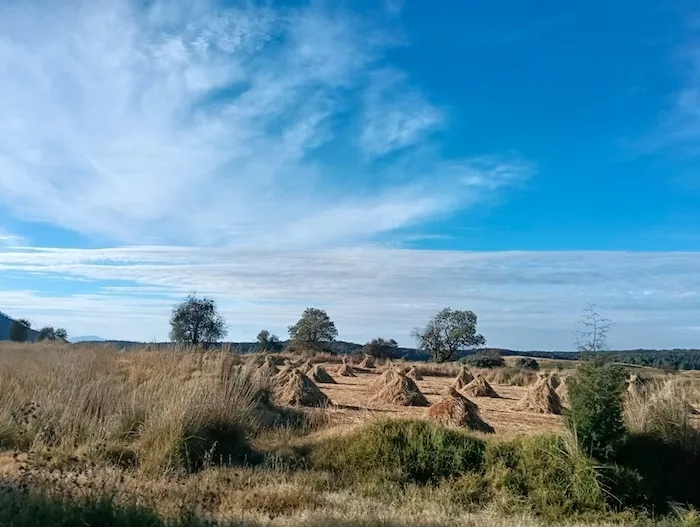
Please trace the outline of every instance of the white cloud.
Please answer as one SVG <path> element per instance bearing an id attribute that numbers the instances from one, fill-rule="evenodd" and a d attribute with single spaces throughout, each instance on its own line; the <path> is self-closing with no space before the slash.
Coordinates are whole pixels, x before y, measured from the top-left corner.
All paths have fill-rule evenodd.
<path id="1" fill-rule="evenodd" d="M 424 158 L 419 166 L 361 164 L 358 143 L 374 156 L 426 144 L 428 133 L 441 125 L 442 115 L 403 73 L 379 67 L 378 60 L 392 40 L 375 23 L 338 10 L 318 6 L 277 9 L 251 3 L 244 7 L 220 9 L 205 0 L 155 3 L 146 11 L 130 1 L 46 2 L 7 2 L 0 4 L 0 184 L 4 207 L 21 219 L 39 221 L 125 243 L 257 244 L 263 241 L 280 245 L 296 239 L 318 244 L 369 238 L 435 215 L 464 208 L 490 190 L 489 185 L 464 185 L 449 179 L 457 167 L 474 171 L 474 159 L 445 160 L 434 154 Z M 348 117 L 359 113 L 364 104 L 364 121 L 358 124 Z M 335 158 L 349 160 L 339 169 Z"/>
<path id="2" fill-rule="evenodd" d="M 0 247 L 21 247 L 27 245 L 27 241 L 25 238 L 10 233 L 1 227 L 0 228 Z"/>
<path id="3" fill-rule="evenodd" d="M 491 344 L 522 349 L 572 349 L 577 320 L 586 301 L 594 302 L 616 325 L 611 334 L 611 344 L 617 347 L 689 347 L 697 344 L 695 327 L 700 316 L 700 253 L 551 252 L 501 252 L 483 253 L 372 248 L 342 248 L 318 250 L 276 251 L 261 249 L 200 249 L 180 247 L 130 247 L 99 250 L 33 249 L 0 251 L 0 272 L 5 278 L 0 304 L 6 312 L 32 318 L 38 324 L 64 325 L 72 332 L 130 339 L 166 338 L 171 305 L 192 291 L 215 296 L 231 326 L 231 339 L 251 339 L 262 326 L 283 335 L 306 306 L 325 307 L 338 326 L 341 338 L 360 341 L 380 335 L 396 338 L 401 344 L 410 345 L 409 331 L 444 306 L 472 309 L 479 315 L 479 326 Z M 78 294 L 71 280 L 95 280 L 93 286 L 81 281 Z M 14 283 L 11 276 L 31 277 Z M 67 287 L 75 292 L 69 297 L 62 293 Z M 49 278 L 66 284 L 56 288 Z"/>
<path id="4" fill-rule="evenodd" d="M 412 89 L 404 73 L 393 70 L 382 70 L 373 74 L 370 85 L 365 94 L 364 123 L 361 144 L 366 153 L 373 156 L 381 156 L 414 144 L 439 127 L 443 120 L 442 112 L 429 103 L 419 91 Z"/>

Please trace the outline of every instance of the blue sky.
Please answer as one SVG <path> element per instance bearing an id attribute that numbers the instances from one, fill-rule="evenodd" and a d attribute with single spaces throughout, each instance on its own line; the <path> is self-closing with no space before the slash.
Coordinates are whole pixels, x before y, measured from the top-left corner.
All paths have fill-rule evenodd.
<path id="1" fill-rule="evenodd" d="M 306 306 L 324 307 L 337 323 L 341 339 L 361 341 L 380 335 L 411 346 L 410 331 L 443 307 L 473 309 L 479 317 L 479 327 L 491 345 L 522 349 L 573 349 L 580 310 L 590 301 L 616 323 L 609 336 L 612 347 L 699 347 L 700 338 L 700 10 L 689 2 L 461 2 L 377 1 L 315 2 L 105 1 L 5 2 L 0 12 L 0 310 L 42 324 L 65 326 L 71 334 L 147 340 L 166 338 L 170 307 L 193 290 L 216 298 L 228 321 L 230 340 L 251 340 L 263 326 L 283 336 Z"/>

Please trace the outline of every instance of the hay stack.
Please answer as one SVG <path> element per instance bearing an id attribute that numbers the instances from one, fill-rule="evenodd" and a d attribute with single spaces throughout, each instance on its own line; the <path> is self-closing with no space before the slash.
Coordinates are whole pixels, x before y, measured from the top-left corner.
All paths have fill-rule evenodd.
<path id="1" fill-rule="evenodd" d="M 452 386 L 455 390 L 459 391 L 474 380 L 474 377 L 470 371 L 462 364 L 460 371 L 454 381 Z"/>
<path id="2" fill-rule="evenodd" d="M 276 395 L 277 402 L 281 404 L 292 406 L 300 406 L 323 407 L 330 405 L 330 400 L 316 385 L 311 379 L 298 369 L 295 369 L 290 372 L 288 381 L 280 389 Z"/>
<path id="3" fill-rule="evenodd" d="M 373 357 L 369 356 L 370 355 L 365 355 L 365 358 L 359 363 L 358 367 L 360 368 L 367 369 L 371 369 L 375 368 L 375 363 Z"/>
<path id="4" fill-rule="evenodd" d="M 422 393 L 414 381 L 403 374 L 394 371 L 389 378 L 385 385 L 373 395 L 372 400 L 374 402 L 388 404 L 407 406 L 429 406 L 430 404 L 426 397 Z M 394 370 L 387 370 L 388 373 Z"/>
<path id="5" fill-rule="evenodd" d="M 252 381 L 256 386 L 265 387 L 269 385 L 275 375 L 276 375 L 280 372 L 270 357 L 266 357 L 263 363 L 255 371 L 252 376 Z"/>
<path id="6" fill-rule="evenodd" d="M 299 370 L 306 375 L 309 375 L 313 368 L 314 367 L 310 360 L 305 361 L 302 365 L 298 367 Z"/>
<path id="7" fill-rule="evenodd" d="M 500 397 L 482 375 L 478 374 L 475 378 L 462 389 L 461 393 L 466 396 L 500 398 Z"/>
<path id="8" fill-rule="evenodd" d="M 479 414 L 478 407 L 476 404 L 465 397 L 452 387 L 450 387 L 446 396 L 440 401 L 429 408 L 428 412 L 428 416 L 441 422 L 448 425 L 460 427 L 466 427 L 470 429 L 487 433 L 494 433 L 494 428 L 482 420 Z"/>
<path id="9" fill-rule="evenodd" d="M 406 375 L 410 378 L 415 381 L 423 380 L 423 376 L 417 370 L 414 365 L 408 372 Z"/>
<path id="10" fill-rule="evenodd" d="M 286 362 L 279 370 L 277 374 L 272 377 L 272 384 L 275 386 L 281 386 L 285 384 L 288 380 L 292 371 L 296 368 L 291 362 Z"/>
<path id="11" fill-rule="evenodd" d="M 311 379 L 318 383 L 338 384 L 333 378 L 322 365 L 318 364 L 313 367 L 313 368 L 310 374 Z"/>
<path id="12" fill-rule="evenodd" d="M 515 405 L 514 410 L 519 411 L 526 411 L 545 414 L 552 414 L 561 415 L 563 408 L 560 398 L 556 391 L 555 386 L 556 381 L 553 380 L 551 376 L 547 376 L 540 379 L 536 384 L 532 386 L 521 400 Z"/>
<path id="13" fill-rule="evenodd" d="M 356 377 L 355 373 L 354 373 L 353 369 L 348 363 L 344 362 L 338 370 L 337 374 L 341 376 L 348 377 Z"/>
<path id="14" fill-rule="evenodd" d="M 393 369 L 387 369 L 382 373 L 369 385 L 368 390 L 369 394 L 373 395 L 377 393 L 383 389 L 396 375 L 399 375 L 399 373 Z"/>
<path id="15" fill-rule="evenodd" d="M 569 403 L 568 390 L 565 380 L 563 380 L 555 390 L 560 399 L 563 406 L 568 406 Z"/>

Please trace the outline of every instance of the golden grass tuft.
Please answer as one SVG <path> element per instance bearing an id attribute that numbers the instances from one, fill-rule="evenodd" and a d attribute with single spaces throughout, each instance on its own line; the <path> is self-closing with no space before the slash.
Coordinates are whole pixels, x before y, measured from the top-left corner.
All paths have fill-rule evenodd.
<path id="1" fill-rule="evenodd" d="M 459 391 L 466 396 L 479 397 L 501 398 L 498 394 L 488 382 L 483 375 L 477 373 L 477 376 Z"/>
<path id="2" fill-rule="evenodd" d="M 299 369 L 294 369 L 291 373 L 287 383 L 278 390 L 275 396 L 278 403 L 290 406 L 325 407 L 330 405 L 330 399 L 318 388 L 314 382 Z"/>
<path id="3" fill-rule="evenodd" d="M 380 403 L 405 406 L 430 406 L 429 402 L 413 380 L 401 373 L 395 371 L 387 377 L 383 387 L 381 387 L 372 397 L 372 401 Z M 394 370 L 387 370 L 388 373 Z"/>
<path id="4" fill-rule="evenodd" d="M 428 410 L 427 415 L 430 417 L 450 426 L 463 427 L 486 433 L 495 433 L 494 427 L 483 421 L 479 414 L 478 406 L 457 391 L 452 387 L 450 387 L 446 396 L 438 402 L 432 405 Z"/>

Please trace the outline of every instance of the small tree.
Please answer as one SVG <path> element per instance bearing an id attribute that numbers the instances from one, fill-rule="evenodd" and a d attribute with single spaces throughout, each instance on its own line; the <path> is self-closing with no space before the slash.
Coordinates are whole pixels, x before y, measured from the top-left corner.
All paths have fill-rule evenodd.
<path id="1" fill-rule="evenodd" d="M 39 330 L 37 337 L 37 341 L 41 341 L 50 340 L 52 341 L 56 339 L 56 334 L 54 328 L 50 326 L 45 326 Z"/>
<path id="2" fill-rule="evenodd" d="M 174 307 L 170 322 L 171 328 L 170 337 L 174 342 L 193 345 L 203 344 L 208 345 L 219 341 L 227 334 L 224 317 L 219 314 L 214 300 L 206 297 L 199 298 L 190 294 L 182 303 Z"/>
<path id="3" fill-rule="evenodd" d="M 9 335 L 10 340 L 16 342 L 27 342 L 29 335 L 29 331 L 31 327 L 31 323 L 25 319 L 21 319 L 17 320 L 14 320 L 10 326 Z"/>
<path id="4" fill-rule="evenodd" d="M 608 350 L 607 338 L 609 330 L 612 326 L 612 322 L 598 313 L 594 304 L 588 303 L 579 322 L 580 329 L 578 330 L 576 340 L 578 349 L 584 357 L 593 358 L 600 358 L 600 352 Z"/>
<path id="5" fill-rule="evenodd" d="M 262 352 L 275 351 L 279 346 L 279 338 L 276 334 L 272 334 L 268 331 L 263 329 L 260 332 L 257 337 L 258 346 L 260 351 Z"/>
<path id="6" fill-rule="evenodd" d="M 57 340 L 62 340 L 60 341 L 67 342 L 68 340 L 68 335 L 67 331 L 63 328 L 57 328 L 55 331 L 55 336 Z"/>
<path id="7" fill-rule="evenodd" d="M 297 346 L 312 350 L 330 350 L 330 344 L 334 341 L 338 334 L 335 324 L 329 317 L 325 311 L 315 308 L 307 308 L 303 313 L 299 321 L 294 325 L 288 328 L 289 333 L 293 346 Z"/>
<path id="8" fill-rule="evenodd" d="M 55 329 L 51 326 L 45 326 L 39 330 L 37 337 L 37 341 L 45 341 L 47 340 L 52 341 L 59 340 L 67 343 L 68 337 L 66 329 L 60 328 Z"/>
<path id="9" fill-rule="evenodd" d="M 486 339 L 480 334 L 476 334 L 477 317 L 474 312 L 466 310 L 453 310 L 448 307 L 442 310 L 431 319 L 423 330 L 416 328 L 412 334 L 416 339 L 419 347 L 429 353 L 434 361 L 443 362 L 452 358 L 454 354 L 458 351 L 485 345 Z"/>
<path id="10" fill-rule="evenodd" d="M 627 375 L 621 366 L 610 363 L 584 363 L 566 381 L 570 409 L 567 415 L 567 426 L 575 433 L 582 448 L 601 460 L 608 460 L 613 456 L 624 439 L 626 431 L 623 419 L 623 407 L 622 396 L 625 390 Z"/>
<path id="11" fill-rule="evenodd" d="M 363 346 L 362 352 L 376 358 L 396 358 L 397 354 L 398 344 L 394 339 L 387 340 L 380 337 L 372 340 Z"/>

